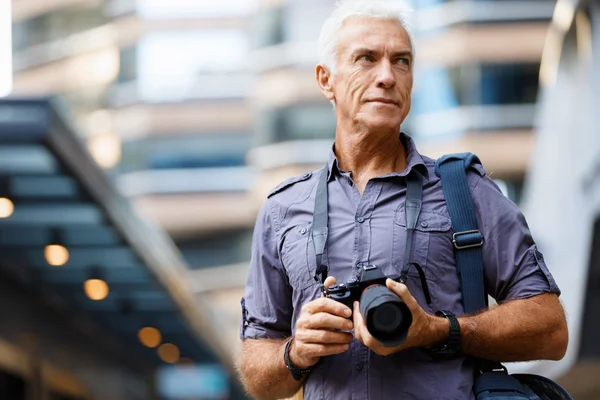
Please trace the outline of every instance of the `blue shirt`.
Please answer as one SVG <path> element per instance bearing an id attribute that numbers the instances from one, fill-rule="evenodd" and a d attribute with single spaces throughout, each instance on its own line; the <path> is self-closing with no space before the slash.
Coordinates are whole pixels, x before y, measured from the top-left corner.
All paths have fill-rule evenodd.
<path id="1" fill-rule="evenodd" d="M 407 285 L 411 293 L 425 310 L 432 314 L 439 310 L 449 310 L 458 315 L 464 314 L 451 239 L 453 233 L 439 178 L 434 171 L 435 160 L 419 155 L 411 137 L 401 134 L 401 139 L 407 151 L 407 167 L 403 172 L 386 174 L 369 180 L 361 197 L 351 178 L 351 173 L 340 169 L 332 148 L 329 159 L 329 235 L 323 262 L 329 267 L 329 272 L 340 284 L 354 277 L 360 264 L 376 264 L 390 277 L 397 277 L 402 266 L 406 236 L 405 204 L 406 176 L 413 168 L 424 174 L 423 203 L 413 240 L 411 261 L 423 266 L 431 297 L 431 304 L 427 304 L 417 270 L 410 269 Z M 285 338 L 292 335 L 303 304 L 320 297 L 319 284 L 314 280 L 316 261 L 310 233 L 319 171 L 315 171 L 285 181 L 271 192 L 259 213 L 254 231 L 251 262 L 242 307 L 241 338 Z M 473 367 L 465 357 L 446 361 L 433 361 L 425 351 L 418 348 L 408 349 L 386 357 L 377 355 L 355 339 L 347 352 L 323 358 L 304 383 L 304 399 L 391 399 L 456 400 L 472 399 Z M 524 217 L 516 205 L 504 196 L 482 167 L 478 165 L 478 173 L 469 173 L 469 183 L 476 208 L 479 228 L 484 237 L 483 254 L 486 291 L 499 303 L 512 299 L 522 299 L 549 292 L 561 294 L 533 239 Z"/>

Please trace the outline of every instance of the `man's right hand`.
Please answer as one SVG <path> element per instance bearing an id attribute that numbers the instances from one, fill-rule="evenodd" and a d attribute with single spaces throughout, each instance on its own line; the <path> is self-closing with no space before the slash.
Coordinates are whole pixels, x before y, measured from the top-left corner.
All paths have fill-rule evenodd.
<path id="1" fill-rule="evenodd" d="M 337 354 L 347 351 L 350 343 L 353 339 L 353 335 L 347 332 L 340 332 L 334 330 L 349 331 L 353 330 L 353 322 L 349 318 L 352 314 L 352 310 L 345 305 L 329 298 L 322 297 L 305 304 L 302 308 L 301 313 L 296 323 L 295 335 L 289 351 L 290 361 L 297 367 L 303 369 L 315 365 L 322 356 Z M 336 283 L 335 278 L 329 276 L 324 284 L 327 289 Z"/>

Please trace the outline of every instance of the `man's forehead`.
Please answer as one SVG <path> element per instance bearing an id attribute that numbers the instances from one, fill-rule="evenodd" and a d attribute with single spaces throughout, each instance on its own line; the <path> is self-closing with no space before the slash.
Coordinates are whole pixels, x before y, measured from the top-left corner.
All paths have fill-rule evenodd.
<path id="1" fill-rule="evenodd" d="M 410 51 L 411 47 L 410 38 L 404 27 L 397 20 L 369 17 L 350 17 L 343 22 L 338 33 L 338 46 L 351 52 L 357 49 L 368 48 L 374 51 L 383 46 L 394 52 L 399 52 Z"/>

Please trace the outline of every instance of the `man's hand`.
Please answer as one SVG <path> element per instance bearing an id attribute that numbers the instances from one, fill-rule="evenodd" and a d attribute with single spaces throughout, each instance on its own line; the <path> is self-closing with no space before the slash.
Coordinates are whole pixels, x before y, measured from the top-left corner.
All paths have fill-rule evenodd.
<path id="1" fill-rule="evenodd" d="M 407 335 L 406 341 L 400 345 L 395 347 L 384 346 L 369 333 L 366 325 L 360 312 L 358 302 L 354 302 L 354 311 L 353 315 L 354 325 L 354 337 L 376 353 L 380 355 L 386 356 L 408 348 L 417 347 L 427 347 L 435 345 L 443 341 L 448 334 L 449 330 L 449 324 L 446 318 L 437 317 L 427 313 L 422 309 L 404 284 L 398 283 L 390 279 L 386 279 L 386 287 L 401 298 L 411 311 L 413 320 Z"/>
<path id="2" fill-rule="evenodd" d="M 352 331 L 353 323 L 349 318 L 352 314 L 352 310 L 343 304 L 328 298 L 322 297 L 305 304 L 302 308 L 301 313 L 296 323 L 295 335 L 290 350 L 290 360 L 297 368 L 307 368 L 316 364 L 322 356 L 337 354 L 347 351 L 353 338 L 351 333 L 335 331 Z M 336 280 L 332 277 L 328 277 L 324 283 L 326 288 L 336 284 Z"/>

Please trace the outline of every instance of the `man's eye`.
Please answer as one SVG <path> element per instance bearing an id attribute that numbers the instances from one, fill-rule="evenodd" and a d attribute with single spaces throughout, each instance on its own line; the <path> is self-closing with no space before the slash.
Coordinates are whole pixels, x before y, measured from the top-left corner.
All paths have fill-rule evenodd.
<path id="1" fill-rule="evenodd" d="M 405 57 L 401 58 L 400 57 L 397 61 L 397 63 L 405 65 L 410 65 L 410 59 Z"/>
<path id="2" fill-rule="evenodd" d="M 364 61 L 369 61 L 369 62 L 373 61 L 373 57 L 370 55 L 363 55 L 359 57 L 359 60 Z"/>

